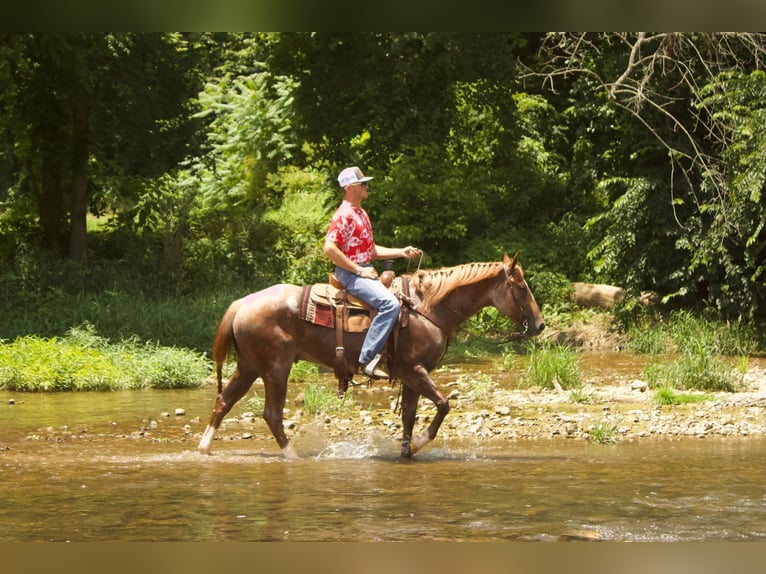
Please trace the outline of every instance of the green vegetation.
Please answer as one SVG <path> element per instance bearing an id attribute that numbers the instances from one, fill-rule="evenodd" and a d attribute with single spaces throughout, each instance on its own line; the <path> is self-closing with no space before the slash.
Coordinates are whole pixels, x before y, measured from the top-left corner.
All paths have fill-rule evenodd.
<path id="1" fill-rule="evenodd" d="M 617 431 L 616 427 L 605 422 L 600 422 L 593 426 L 589 431 L 589 440 L 597 444 L 611 444 L 617 441 L 616 435 Z"/>
<path id="2" fill-rule="evenodd" d="M 497 387 L 497 383 L 494 380 L 491 375 L 480 373 L 474 376 L 468 375 L 461 375 L 457 382 L 468 388 L 467 394 L 475 401 L 480 402 L 486 402 L 491 400 L 494 391 Z"/>
<path id="3" fill-rule="evenodd" d="M 673 405 L 695 403 L 707 401 L 713 399 L 712 395 L 701 393 L 691 394 L 693 393 L 678 393 L 672 387 L 664 386 L 655 390 L 655 401 L 661 405 Z"/>
<path id="4" fill-rule="evenodd" d="M 687 310 L 671 312 L 667 317 L 657 316 L 652 317 L 646 316 L 629 326 L 630 349 L 636 352 L 652 354 L 677 353 L 706 354 L 737 356 L 757 354 L 763 345 L 753 323 L 727 320 L 719 317 L 710 317 L 711 313 L 696 315 Z"/>
<path id="5" fill-rule="evenodd" d="M 113 344 L 98 336 L 90 325 L 71 330 L 66 337 L 46 339 L 33 336 L 16 339 L 13 343 L 0 345 L 0 388 L 15 391 L 100 391 L 143 388 L 149 387 L 166 389 L 198 387 L 210 373 L 209 363 L 204 356 L 185 349 L 171 348 L 129 341 Z"/>
<path id="6" fill-rule="evenodd" d="M 586 404 L 591 403 L 593 398 L 591 393 L 581 388 L 575 388 L 570 390 L 569 396 L 570 400 L 574 403 L 581 404 Z"/>
<path id="7" fill-rule="evenodd" d="M 742 386 L 742 373 L 731 365 L 727 360 L 718 356 L 699 353 L 682 353 L 679 357 L 665 364 L 655 360 L 648 362 L 644 369 L 644 377 L 649 387 L 654 389 L 663 388 L 693 389 L 707 391 L 723 391 L 734 392 Z"/>
<path id="8" fill-rule="evenodd" d="M 336 390 L 332 389 L 320 384 L 310 384 L 303 387 L 301 392 L 303 397 L 303 410 L 308 413 L 313 415 L 353 411 L 354 406 L 354 400 L 352 395 L 348 393 L 342 398 L 338 397 Z"/>
<path id="9" fill-rule="evenodd" d="M 766 206 L 763 198 L 766 164 L 764 33 L 287 33 L 7 33 L 0 38 L 0 302 L 2 356 L 29 354 L 16 362 L 34 364 L 49 388 L 140 386 L 163 377 L 125 375 L 114 349 L 136 354 L 209 353 L 218 320 L 231 300 L 275 283 L 324 281 L 331 266 L 321 250 L 329 213 L 341 199 L 335 176 L 346 165 L 359 165 L 374 178 L 366 208 L 374 221 L 376 238 L 382 245 L 417 245 L 425 250 L 424 268 L 500 259 L 504 251 L 519 251 L 529 283 L 549 325 L 564 327 L 589 313 L 572 307 L 571 281 L 603 282 L 625 287 L 628 298 L 615 312 L 633 350 L 657 356 L 679 354 L 679 364 L 656 374 L 656 384 L 709 390 L 738 388 L 723 358 L 764 353 Z M 511 351 L 508 335 L 519 328 L 490 308 L 467 322 L 444 357 L 447 362 Z M 518 350 L 528 362 L 522 384 L 576 388 L 581 382 L 573 353 L 545 346 Z M 65 343 L 72 329 L 88 323 L 108 343 L 98 348 Z M 662 304 L 654 311 L 637 304 L 636 295 L 647 288 L 659 292 Z M 6 364 L 1 385 L 32 385 Z M 99 363 L 107 383 L 74 367 Z M 57 357 L 70 365 L 60 374 L 44 372 Z M 395 261 L 396 272 L 414 271 L 414 262 Z"/>
<path id="10" fill-rule="evenodd" d="M 547 342 L 540 344 L 531 343 L 526 346 L 527 354 L 521 357 L 508 353 L 504 353 L 504 365 L 510 369 L 517 367 L 522 362 L 527 365 L 520 377 L 519 384 L 523 386 L 535 386 L 550 389 L 555 388 L 554 378 L 562 389 L 575 389 L 580 387 L 582 383 L 582 376 L 579 353 L 568 347 Z"/>

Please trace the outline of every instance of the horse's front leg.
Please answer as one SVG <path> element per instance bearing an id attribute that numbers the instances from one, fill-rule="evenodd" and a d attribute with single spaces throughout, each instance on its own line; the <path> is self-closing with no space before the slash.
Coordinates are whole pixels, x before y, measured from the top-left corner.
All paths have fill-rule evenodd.
<path id="1" fill-rule="evenodd" d="M 405 384 L 402 385 L 401 408 L 401 414 L 403 430 L 402 439 L 402 444 L 401 457 L 412 457 L 411 443 L 415 420 L 416 416 L 417 406 L 420 394 Z"/>
<path id="2" fill-rule="evenodd" d="M 404 379 L 403 383 L 415 397 L 415 400 L 406 401 L 404 389 L 402 395 L 402 421 L 404 431 L 402 449 L 402 456 L 410 457 L 435 438 L 440 427 L 449 410 L 449 402 L 435 385 L 428 372 L 423 366 L 417 365 L 414 369 L 414 376 Z M 417 405 L 417 398 L 420 394 L 427 397 L 435 404 L 437 411 L 425 434 L 407 441 L 409 445 L 405 445 L 405 440 L 411 437 L 414 424 L 415 412 Z M 411 408 L 405 412 L 405 406 L 408 402 L 412 403 Z"/>

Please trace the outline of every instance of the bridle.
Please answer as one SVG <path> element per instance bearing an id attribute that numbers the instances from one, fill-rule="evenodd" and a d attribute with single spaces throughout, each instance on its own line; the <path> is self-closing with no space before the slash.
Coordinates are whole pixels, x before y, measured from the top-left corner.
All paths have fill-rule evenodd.
<path id="1" fill-rule="evenodd" d="M 511 278 L 510 270 L 504 266 L 503 269 L 505 276 L 505 280 L 511 293 L 513 301 L 519 310 L 522 318 L 523 331 L 519 332 L 512 332 L 510 336 L 512 340 L 522 339 L 527 336 L 529 329 L 529 324 L 524 307 L 522 305 L 516 292 L 516 288 Z M 450 331 L 446 328 L 431 314 L 423 310 L 412 298 L 400 293 L 399 297 L 402 302 L 406 304 L 413 310 L 427 319 L 449 336 Z M 461 318 L 463 322 L 470 318 L 450 306 L 445 304 L 445 308 Z"/>
<path id="2" fill-rule="evenodd" d="M 527 335 L 529 328 L 529 323 L 524 307 L 522 306 L 516 293 L 516 288 L 511 278 L 511 270 L 504 268 L 506 282 L 508 285 L 514 303 L 519 310 L 522 318 L 523 332 L 515 332 L 511 333 L 512 339 L 519 339 L 523 338 Z"/>

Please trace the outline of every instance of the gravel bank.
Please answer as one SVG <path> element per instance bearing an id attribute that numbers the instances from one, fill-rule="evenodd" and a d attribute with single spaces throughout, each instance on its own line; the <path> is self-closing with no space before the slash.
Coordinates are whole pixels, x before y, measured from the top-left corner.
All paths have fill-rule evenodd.
<path id="1" fill-rule="evenodd" d="M 563 440 L 613 442 L 660 439 L 703 439 L 709 437 L 743 437 L 766 436 L 766 369 L 758 367 L 749 370 L 745 377 L 746 390 L 734 393 L 706 393 L 713 398 L 701 402 L 676 405 L 658 405 L 654 392 L 635 380 L 629 380 L 613 385 L 585 385 L 579 394 L 587 402 L 575 402 L 569 391 L 532 389 L 516 390 L 496 389 L 480 400 L 475 399 L 468 384 L 458 382 L 449 384 L 445 391 L 449 394 L 451 409 L 440 430 L 437 441 L 478 442 L 529 440 Z M 322 435 L 331 440 L 366 440 L 372 435 L 399 439 L 401 435 L 400 415 L 396 407 L 396 386 L 376 384 L 352 388 L 355 407 L 340 414 L 312 415 L 304 413 L 300 405 L 285 409 L 285 424 L 288 434 L 299 439 L 303 428 L 320 426 Z M 269 439 L 268 430 L 260 417 L 247 412 L 225 420 L 218 437 L 223 440 Z M 436 412 L 431 402 L 421 399 L 415 430 L 416 435 L 421 434 Z"/>

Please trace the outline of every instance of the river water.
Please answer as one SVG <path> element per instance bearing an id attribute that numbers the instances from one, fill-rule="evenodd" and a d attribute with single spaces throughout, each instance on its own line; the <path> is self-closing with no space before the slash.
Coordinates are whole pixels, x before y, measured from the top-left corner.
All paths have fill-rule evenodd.
<path id="1" fill-rule="evenodd" d="M 498 445 L 436 440 L 410 461 L 399 458 L 399 441 L 373 430 L 352 440 L 326 437 L 321 424 L 305 423 L 295 442 L 302 460 L 284 461 L 265 427 L 247 439 L 215 441 L 213 457 L 197 454 L 196 446 L 215 399 L 212 386 L 196 390 L 99 393 L 24 394 L 0 392 L 0 541 L 493 541 L 528 540 L 705 541 L 766 540 L 766 438 L 730 437 L 699 440 L 653 440 L 605 445 L 563 440 L 513 441 Z"/>

